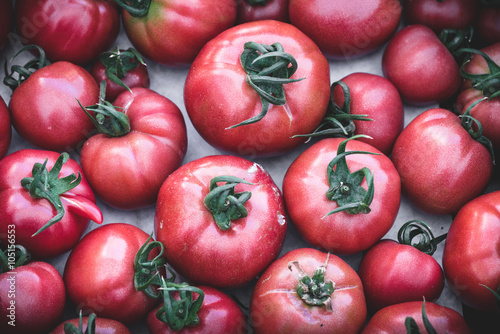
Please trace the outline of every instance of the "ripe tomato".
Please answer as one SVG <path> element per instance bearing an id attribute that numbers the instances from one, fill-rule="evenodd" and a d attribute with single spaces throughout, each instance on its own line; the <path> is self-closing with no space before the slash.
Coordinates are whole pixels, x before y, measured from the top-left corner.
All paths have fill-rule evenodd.
<path id="1" fill-rule="evenodd" d="M 122 17 L 124 28 L 129 39 L 135 48 L 144 56 L 158 63 L 171 66 L 186 66 L 192 62 L 205 43 L 220 33 L 234 25 L 236 17 L 236 5 L 234 0 L 219 0 L 215 2 L 210 2 L 194 0 L 148 0 L 139 2 L 138 7 L 144 10 L 139 14 L 132 10 L 133 15 L 126 10 L 131 7 L 126 5 Z M 116 0 L 122 7 L 126 1 Z"/>
<path id="2" fill-rule="evenodd" d="M 334 2 L 327 0 L 290 0 L 289 9 L 290 22 L 297 27 L 317 43 L 322 52 L 329 58 L 342 60 L 343 59 L 363 56 L 376 50 L 388 41 L 399 26 L 401 15 L 401 3 L 396 0 L 338 0 Z"/>
<path id="3" fill-rule="evenodd" d="M 333 167 L 329 166 L 334 158 L 338 155 L 337 151 L 343 140 L 339 138 L 328 138 L 320 141 L 309 148 L 296 158 L 286 172 L 283 182 L 283 192 L 288 213 L 292 221 L 305 240 L 313 246 L 338 254 L 353 254 L 367 249 L 373 245 L 389 231 L 394 222 L 400 206 L 400 178 L 390 159 L 386 155 L 358 154 L 352 154 L 346 157 L 348 167 L 352 174 L 348 178 L 344 178 L 341 171 L 339 178 L 330 182 L 328 173 Z M 370 188 L 374 191 L 372 201 L 367 210 L 358 213 L 343 211 L 329 214 L 334 210 L 345 206 L 327 198 L 327 193 L 338 190 L 343 196 L 338 200 L 351 200 L 353 196 L 360 194 L 371 194 Z M 377 149 L 370 145 L 355 139 L 350 139 L 347 143 L 347 151 L 367 151 L 381 154 Z M 373 176 L 373 187 L 369 187 L 368 178 L 362 177 L 363 168 L 368 168 Z M 357 204 L 360 199 L 355 197 L 352 203 Z M 339 164 L 335 169 L 340 170 Z"/>
<path id="4" fill-rule="evenodd" d="M 195 128 L 208 143 L 220 150 L 246 156 L 265 156 L 278 155 L 291 150 L 303 143 L 304 139 L 291 137 L 298 134 L 306 134 L 312 132 L 324 117 L 330 96 L 329 64 L 312 40 L 292 25 L 277 21 L 267 20 L 242 24 L 227 30 L 206 44 L 191 66 L 184 86 L 184 100 L 188 114 Z M 263 52 L 262 58 L 254 64 L 250 65 L 252 59 Z M 290 56 L 296 60 L 297 67 L 289 67 Z M 257 92 L 251 85 L 256 86 L 259 91 L 268 88 L 269 92 Z M 272 50 L 278 51 L 278 55 L 269 60 L 269 56 L 276 55 Z M 259 122 L 253 117 L 259 117 L 267 113 Z M 266 73 L 264 69 L 275 70 L 271 73 Z M 244 121 L 256 123 L 241 125 Z M 272 67 L 274 63 L 282 66 Z M 244 58 L 243 64 L 239 56 Z M 256 74 L 263 69 L 262 74 Z M 290 82 L 302 78 L 303 80 Z"/>
<path id="5" fill-rule="evenodd" d="M 271 333 L 275 334 L 290 333 L 359 333 L 365 321 L 367 313 L 361 280 L 355 271 L 339 257 L 309 248 L 298 248 L 285 254 L 270 265 L 260 277 L 252 293 L 250 304 L 250 320 L 255 333 Z"/>
<path id="6" fill-rule="evenodd" d="M 415 205 L 420 209 L 430 214 L 454 214 L 466 203 L 484 192 L 492 174 L 493 169 L 492 158 L 487 148 L 473 138 L 463 126 L 460 119 L 453 113 L 447 110 L 439 108 L 432 108 L 419 115 L 408 124 L 397 139 L 394 146 L 391 157 L 401 177 L 403 194 Z"/>
<path id="7" fill-rule="evenodd" d="M 180 109 L 171 101 L 165 97 L 147 88 L 133 88 L 130 92 L 126 91 L 119 95 L 114 104 L 121 115 L 125 114 L 128 118 L 128 130 L 118 133 L 101 133 L 93 136 L 86 141 L 81 150 L 80 154 L 82 167 L 92 188 L 98 196 L 111 206 L 123 209 L 133 209 L 153 205 L 156 201 L 159 190 L 167 176 L 181 165 L 187 149 L 187 136 L 185 123 Z M 105 130 L 110 128 L 104 125 Z M 94 110 L 96 114 L 100 111 Z"/>
<path id="8" fill-rule="evenodd" d="M 268 20 L 270 19 L 284 22 L 288 22 L 288 14 L 289 0 L 238 0 L 236 23 L 237 24 L 254 21 L 263 20 Z"/>
<path id="9" fill-rule="evenodd" d="M 97 317 L 96 318 L 95 314 L 88 317 L 83 317 L 71 319 L 63 322 L 48 334 L 64 334 L 68 333 L 65 328 L 66 328 L 67 324 L 72 324 L 76 329 L 80 329 L 80 332 L 69 332 L 72 333 L 86 333 L 87 328 L 93 323 L 95 327 L 95 332 L 91 333 L 106 334 L 131 334 L 130 330 L 123 324 L 115 320 Z M 82 327 L 78 328 L 81 320 Z"/>
<path id="10" fill-rule="evenodd" d="M 65 156 L 55 152 L 27 149 L 22 149 L 6 156 L 0 162 L 0 240 L 3 244 L 7 241 L 9 226 L 15 225 L 16 243 L 25 247 L 36 258 L 52 258 L 72 249 L 79 240 L 92 220 L 100 224 L 103 220 L 101 212 L 95 203 L 95 197 L 79 165 L 73 159 L 69 159 L 64 163 Z M 38 234 L 33 235 L 50 222 L 55 223 Z M 50 171 L 47 175 L 40 166 L 47 160 L 45 172 Z M 41 173 L 41 177 L 36 183 L 36 175 Z M 25 178 L 31 179 L 29 184 L 25 184 Z M 56 198 L 52 202 L 47 198 Z"/>
<path id="11" fill-rule="evenodd" d="M 417 24 L 408 26 L 397 32 L 388 44 L 383 54 L 382 65 L 384 76 L 396 86 L 404 102 L 422 106 L 442 102 L 453 96 L 459 89 L 461 82 L 461 78 L 458 65 L 452 55 L 431 29 L 421 24 Z"/>
<path id="12" fill-rule="evenodd" d="M 177 272 L 191 282 L 221 288 L 241 287 L 247 284 L 259 274 L 278 256 L 283 244 L 287 228 L 284 205 L 281 193 L 269 174 L 260 165 L 236 156 L 217 155 L 204 157 L 190 162 L 180 167 L 167 178 L 159 192 L 154 221 L 156 239 L 164 244 L 167 261 Z M 233 177 L 239 178 L 241 181 L 223 181 Z M 221 197 L 214 197 L 218 192 Z"/>
<path id="13" fill-rule="evenodd" d="M 100 53 L 108 49 L 116 39 L 120 28 L 120 20 L 118 7 L 110 0 L 17 0 L 15 4 L 15 19 L 17 31 L 24 44 L 35 44 L 41 46 L 46 52 L 48 58 L 52 61 L 59 61 L 63 60 L 80 65 L 85 65 L 96 59 Z"/>
<path id="14" fill-rule="evenodd" d="M 500 242 L 500 190 L 476 198 L 466 204 L 456 215 L 450 227 L 444 249 L 443 258 L 443 267 L 448 284 L 463 302 L 479 310 L 493 312 L 495 308 L 495 296 L 485 286 L 496 292 L 500 285 L 500 250 L 498 246 Z"/>
<path id="15" fill-rule="evenodd" d="M 496 7 L 492 1 L 490 6 L 484 5 L 480 8 L 476 24 L 476 30 L 479 42 L 481 46 L 487 46 L 496 43 L 500 42 L 500 8 L 497 3 Z"/>
<path id="16" fill-rule="evenodd" d="M 8 34 L 12 31 L 13 19 L 13 6 L 11 0 L 0 0 L 0 51 L 7 44 L 8 38 Z"/>
<path id="17" fill-rule="evenodd" d="M 2 159 L 7 153 L 10 145 L 12 134 L 11 124 L 9 110 L 2 97 L 0 95 L 0 159 Z"/>

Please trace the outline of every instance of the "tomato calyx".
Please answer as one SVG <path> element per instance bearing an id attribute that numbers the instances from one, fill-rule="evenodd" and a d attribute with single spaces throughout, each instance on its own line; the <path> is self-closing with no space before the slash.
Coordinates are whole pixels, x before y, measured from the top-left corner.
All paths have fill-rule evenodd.
<path id="1" fill-rule="evenodd" d="M 468 48 L 471 42 L 473 35 L 473 26 L 463 29 L 445 29 L 439 33 L 438 37 L 440 40 L 446 47 L 452 55 L 458 64 L 462 64 L 466 59 L 461 49 Z"/>
<path id="2" fill-rule="evenodd" d="M 28 50 L 33 49 L 38 53 L 38 57 L 33 58 L 24 65 L 12 65 L 10 74 L 7 68 L 7 60 L 4 65 L 6 75 L 3 80 L 3 83 L 7 86 L 13 91 L 32 75 L 35 71 L 47 66 L 50 65 L 50 61 L 46 57 L 44 50 L 40 47 L 36 45 L 32 44 L 25 46 L 19 50 L 14 55 L 10 60 L 12 62 L 17 56 L 23 52 Z"/>
<path id="3" fill-rule="evenodd" d="M 463 128 L 467 131 L 472 138 L 480 143 L 487 148 L 492 158 L 493 165 L 495 165 L 495 155 L 493 145 L 489 139 L 483 135 L 483 129 L 482 125 L 478 120 L 471 116 L 470 111 L 477 105 L 487 99 L 487 97 L 484 97 L 472 102 L 463 114 L 458 116 L 462 119 L 461 123 Z"/>
<path id="4" fill-rule="evenodd" d="M 64 326 L 64 333 L 67 334 L 96 334 L 96 329 L 95 331 L 96 326 L 95 321 L 97 317 L 95 313 L 91 313 L 88 317 L 87 322 L 87 326 L 85 331 L 83 331 L 83 317 L 82 310 L 80 310 L 78 328 L 73 324 L 69 322 L 65 323 Z"/>
<path id="5" fill-rule="evenodd" d="M 372 172 L 366 167 L 351 173 L 347 165 L 346 156 L 352 154 L 366 154 L 379 155 L 379 153 L 364 151 L 345 151 L 347 143 L 350 140 L 362 137 L 367 138 L 372 138 L 365 135 L 357 135 L 343 141 L 339 144 L 336 157 L 332 159 L 327 168 L 327 177 L 329 181 L 330 189 L 326 192 L 326 196 L 329 200 L 336 201 L 339 207 L 328 213 L 325 217 L 338 212 L 344 211 L 350 214 L 368 213 L 371 211 L 370 207 L 374 194 L 374 185 Z M 360 185 L 365 178 L 369 188 L 366 190 Z"/>
<path id="6" fill-rule="evenodd" d="M 147 66 L 140 54 L 135 49 L 131 47 L 126 50 L 120 50 L 117 46 L 112 50 L 101 53 L 99 57 L 100 62 L 105 66 L 105 73 L 108 79 L 113 82 L 130 91 L 132 90 L 121 80 L 126 76 L 127 72 L 137 68 L 141 64 Z"/>
<path id="7" fill-rule="evenodd" d="M 469 48 L 463 48 L 458 51 L 469 54 L 469 59 L 465 61 L 460 70 L 461 76 L 465 79 L 471 80 L 471 87 L 478 90 L 482 91 L 483 95 L 488 98 L 488 100 L 500 96 L 500 66 L 493 61 L 487 54 L 480 50 Z M 487 64 L 488 65 L 489 73 L 477 74 L 473 74 L 465 71 L 465 66 L 469 63 L 471 58 L 472 58 L 473 54 L 476 54 L 483 57 Z"/>
<path id="8" fill-rule="evenodd" d="M 405 320 L 405 325 L 407 332 L 407 334 L 421 334 L 420 330 L 415 320 L 411 317 L 406 317 Z M 437 334 L 437 332 L 430 322 L 428 318 L 427 314 L 425 310 L 425 299 L 424 297 L 422 308 L 422 317 L 425 329 L 426 330 L 428 334 Z"/>
<path id="9" fill-rule="evenodd" d="M 444 234 L 438 237 L 434 237 L 434 235 L 428 225 L 421 221 L 417 220 L 412 220 L 402 225 L 402 226 L 398 232 L 398 241 L 400 244 L 409 245 L 427 254 L 432 256 L 435 252 L 439 243 L 446 239 L 447 233 Z M 418 237 L 417 243 L 413 241 Z"/>
<path id="10" fill-rule="evenodd" d="M 142 17 L 147 15 L 149 11 L 150 3 L 151 5 L 151 0 L 125 0 L 127 1 L 119 0 L 114 0 L 119 6 L 131 14 L 131 16 L 136 17 Z"/>
<path id="11" fill-rule="evenodd" d="M 330 254 L 329 252 L 323 265 L 316 269 L 312 277 L 308 276 L 301 267 L 298 261 L 292 261 L 287 264 L 290 271 L 293 271 L 293 267 L 297 268 L 299 275 L 299 281 L 296 290 L 300 298 L 307 304 L 313 306 L 319 306 L 324 305 L 327 311 L 332 312 L 331 297 L 335 289 L 335 286 L 333 282 L 325 279 L 326 268 Z"/>
<path id="12" fill-rule="evenodd" d="M 237 219 L 246 217 L 248 213 L 247 209 L 244 207 L 244 203 L 250 199 L 251 195 L 251 191 L 246 191 L 239 193 L 235 193 L 235 186 L 241 183 L 252 185 L 254 184 L 233 176 L 219 176 L 211 179 L 209 187 L 209 191 L 204 200 L 204 204 L 212 213 L 217 226 L 222 230 L 228 230 L 231 226 L 231 222 Z M 225 182 L 225 184 L 220 186 L 217 184 L 220 182 Z"/>
<path id="13" fill-rule="evenodd" d="M 0 252 L 0 274 L 13 270 L 24 265 L 28 263 L 31 258 L 31 255 L 25 247 L 21 245 L 14 245 L 9 243 L 6 250 Z"/>
<path id="14" fill-rule="evenodd" d="M 162 278 L 159 270 L 164 267 L 166 263 L 166 259 L 163 257 L 164 249 L 164 245 L 158 241 L 149 242 L 152 240 L 152 233 L 141 247 L 136 254 L 134 261 L 134 267 L 135 271 L 134 278 L 134 286 L 137 291 L 141 291 L 151 298 L 156 299 L 160 296 L 158 292 L 156 292 L 153 286 L 154 285 L 158 286 L 162 284 Z M 148 258 L 150 254 L 155 248 L 160 248 L 159 254 L 150 260 Z M 171 273 L 173 272 L 168 268 Z"/>
<path id="15" fill-rule="evenodd" d="M 285 52 L 283 46 L 279 43 L 274 43 L 270 45 L 253 42 L 248 42 L 244 44 L 244 49 L 240 56 L 242 66 L 246 73 L 246 82 L 259 94 L 262 105 L 261 112 L 257 115 L 235 125 L 225 128 L 229 129 L 258 122 L 267 114 L 270 104 L 277 105 L 286 105 L 286 99 L 283 85 L 289 83 L 300 81 L 306 78 L 294 79 L 289 79 L 296 71 L 298 66 L 295 58 L 291 55 Z"/>

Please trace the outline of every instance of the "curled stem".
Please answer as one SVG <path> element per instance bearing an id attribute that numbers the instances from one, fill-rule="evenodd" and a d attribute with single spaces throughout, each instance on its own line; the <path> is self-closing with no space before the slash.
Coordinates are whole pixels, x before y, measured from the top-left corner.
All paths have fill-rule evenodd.
<path id="1" fill-rule="evenodd" d="M 154 285 L 161 286 L 163 277 L 160 274 L 160 270 L 165 266 L 166 260 L 163 255 L 164 251 L 164 247 L 162 243 L 158 241 L 150 242 L 152 238 L 152 233 L 145 243 L 141 247 L 136 254 L 134 261 L 134 267 L 135 271 L 134 280 L 134 285 L 137 291 L 142 291 L 150 297 L 156 299 L 159 297 L 159 293 L 155 291 Z M 154 249 L 160 248 L 159 254 L 149 261 L 149 256 Z"/>
<path id="2" fill-rule="evenodd" d="M 438 237 L 434 237 L 432 232 L 428 225 L 421 221 L 417 220 L 411 220 L 403 225 L 398 232 L 398 242 L 401 244 L 410 245 L 427 254 L 432 255 L 434 254 L 436 250 L 439 243 L 446 239 L 447 233 L 444 234 Z M 415 243 L 414 241 L 418 236 L 418 239 Z"/>
<path id="3" fill-rule="evenodd" d="M 32 75 L 35 71 L 51 64 L 46 57 L 44 50 L 40 47 L 32 44 L 33 45 L 27 45 L 20 49 L 16 53 L 10 60 L 11 62 L 20 54 L 25 51 L 34 49 L 39 55 L 29 61 L 24 65 L 13 65 L 11 68 L 10 74 L 7 67 L 7 60 L 4 64 L 5 71 L 6 75 L 4 78 L 3 83 L 7 86 L 13 91 Z"/>

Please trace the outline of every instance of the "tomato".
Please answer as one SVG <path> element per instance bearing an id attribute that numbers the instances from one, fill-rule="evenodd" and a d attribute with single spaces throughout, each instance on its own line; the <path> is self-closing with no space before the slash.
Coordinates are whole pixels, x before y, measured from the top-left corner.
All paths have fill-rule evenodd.
<path id="1" fill-rule="evenodd" d="M 453 113 L 447 110 L 439 108 L 434 108 L 421 113 L 407 125 L 395 142 L 391 157 L 401 177 L 403 194 L 415 205 L 421 210 L 433 214 L 454 214 L 466 203 L 484 192 L 492 174 L 493 169 L 492 158 L 487 148 L 473 138 L 463 126 L 460 119 Z"/>
<path id="2" fill-rule="evenodd" d="M 50 61 L 59 61 L 63 60 L 80 65 L 85 65 L 96 59 L 100 53 L 108 49 L 116 39 L 120 28 L 120 16 L 116 6 L 112 1 L 106 0 L 17 0 L 15 4 L 15 19 L 17 31 L 24 44 L 35 44 L 44 48 Z"/>
<path id="3" fill-rule="evenodd" d="M 0 0 L 0 51 L 7 43 L 9 34 L 12 30 L 13 22 L 13 6 L 11 0 Z"/>
<path id="4" fill-rule="evenodd" d="M 358 0 L 342 0 L 333 2 L 328 0 L 290 0 L 289 9 L 290 22 L 297 27 L 317 43 L 322 52 L 329 58 L 339 60 L 360 57 L 375 51 L 388 41 L 399 26 L 401 15 L 401 3 L 396 0 L 372 0 L 368 1 Z"/>
<path id="5" fill-rule="evenodd" d="M 380 310 L 371 318 L 363 329 L 361 334 L 403 333 L 407 333 L 405 325 L 405 319 L 410 316 L 415 320 L 421 333 L 426 333 L 423 321 L 422 307 L 423 301 L 412 301 L 388 306 Z M 425 311 L 429 321 L 437 333 L 460 334 L 471 334 L 472 332 L 461 314 L 450 308 L 429 302 L 425 302 Z"/>
<path id="6" fill-rule="evenodd" d="M 452 55 L 431 29 L 421 24 L 415 24 L 406 27 L 397 32 L 388 44 L 383 54 L 382 65 L 384 76 L 395 85 L 405 103 L 422 106 L 433 104 L 445 101 L 457 92 L 461 83 L 461 78 L 458 65 Z"/>
<path id="7" fill-rule="evenodd" d="M 281 192 L 270 176 L 261 165 L 239 157 L 224 155 L 215 155 L 197 159 L 182 166 L 170 175 L 163 184 L 159 192 L 154 221 L 155 234 L 158 240 L 164 244 L 167 261 L 178 273 L 194 284 L 208 285 L 218 288 L 232 288 L 246 285 L 265 269 L 280 253 L 286 233 L 287 225 Z"/>
<path id="8" fill-rule="evenodd" d="M 324 253 L 315 249 L 307 248 L 299 248 L 288 252 L 272 263 L 260 277 L 252 293 L 250 304 L 250 320 L 255 333 L 359 333 L 365 321 L 367 313 L 361 280 L 355 271 L 338 256 Z"/>
<path id="9" fill-rule="evenodd" d="M 132 88 L 131 92 L 126 91 L 119 95 L 114 104 L 121 115 L 125 114 L 128 118 L 128 130 L 118 133 L 111 133 L 105 132 L 93 136 L 86 141 L 80 152 L 81 164 L 90 184 L 98 196 L 111 206 L 123 209 L 134 209 L 154 205 L 160 188 L 167 176 L 181 165 L 187 149 L 187 136 L 185 123 L 180 109 L 171 101 L 165 97 L 147 88 Z M 96 114 L 100 112 L 95 110 Z"/>
<path id="10" fill-rule="evenodd" d="M 95 197 L 78 163 L 72 159 L 64 160 L 67 156 L 54 152 L 29 149 L 22 149 L 6 156 L 0 162 L 0 241 L 6 243 L 8 236 L 8 231 L 13 224 L 15 228 L 16 244 L 22 245 L 36 258 L 42 259 L 55 257 L 72 249 L 86 230 L 91 220 L 101 224 L 103 218 L 101 212 L 95 203 Z M 41 178 L 36 183 L 36 177 L 41 174 Z M 41 168 L 45 160 L 47 160 L 45 168 Z M 47 228 L 48 223 L 54 224 Z"/>
<path id="11" fill-rule="evenodd" d="M 147 0 L 137 5 L 144 10 L 140 13 L 136 13 L 132 9 L 133 15 L 124 8 L 122 18 L 124 28 L 129 39 L 135 48 L 144 56 L 158 63 L 171 66 L 187 66 L 192 62 L 205 43 L 220 33 L 234 25 L 236 17 L 236 5 L 234 0 L 221 0 L 214 2 L 210 2 L 195 0 Z M 123 6 L 124 1 L 115 1 Z"/>
<path id="12" fill-rule="evenodd" d="M 479 42 L 483 46 L 487 46 L 496 43 L 500 42 L 500 6 L 488 6 L 484 5 L 480 8 L 476 24 L 476 30 Z"/>
<path id="13" fill-rule="evenodd" d="M 95 333 L 104 334 L 131 334 L 130 330 L 123 324 L 115 320 L 97 317 L 93 316 L 76 318 L 65 321 L 59 325 L 53 330 L 48 334 L 66 334 L 65 326 L 70 326 L 66 324 L 72 324 L 76 329 L 80 329 L 82 331 L 76 333 L 85 333 L 90 323 L 94 323 L 95 327 Z M 78 327 L 81 320 L 82 327 L 80 328 Z"/>
<path id="14" fill-rule="evenodd" d="M 464 303 L 482 311 L 495 311 L 495 296 L 486 287 L 496 292 L 500 285 L 500 250 L 498 246 L 500 242 L 500 191 L 495 191 L 476 198 L 467 203 L 456 215 L 450 227 L 444 249 L 443 258 L 443 267 L 448 284 Z"/>
<path id="15" fill-rule="evenodd" d="M 77 309 L 81 309 L 84 314 L 92 312 L 101 317 L 116 320 L 125 324 L 131 324 L 145 318 L 148 313 L 156 306 L 157 300 L 143 291 L 138 291 L 134 284 L 134 278 L 136 274 L 135 256 L 141 250 L 141 246 L 148 241 L 149 235 L 134 225 L 119 223 L 113 223 L 104 225 L 93 230 L 84 236 L 71 252 L 66 263 L 63 276 L 69 298 Z M 152 255 L 157 256 L 158 252 L 153 248 Z M 152 271 L 152 276 L 157 271 Z"/>
<path id="16" fill-rule="evenodd" d="M 61 321 L 64 311 L 66 294 L 64 284 L 60 274 L 51 264 L 44 262 L 31 262 L 31 263 L 18 267 L 11 271 L 0 274 L 0 316 L 2 320 L 0 323 L 0 331 L 4 334 L 24 333 L 43 334 L 47 333 Z"/>
<path id="17" fill-rule="evenodd" d="M 240 0 L 238 2 L 236 24 L 239 24 L 247 22 L 262 20 L 268 20 L 270 19 L 284 22 L 288 22 L 288 14 L 289 0 Z"/>
<path id="18" fill-rule="evenodd" d="M 9 110 L 2 97 L 0 95 L 0 159 L 2 159 L 7 153 L 10 145 L 12 134 L 11 124 Z"/>
<path id="19" fill-rule="evenodd" d="M 334 158 L 344 156 L 338 148 L 346 145 L 341 138 L 330 138 L 321 140 L 299 155 L 288 168 L 283 181 L 283 191 L 286 207 L 291 220 L 305 240 L 312 245 L 336 254 L 353 254 L 367 249 L 373 245 L 389 231 L 394 222 L 400 206 L 400 178 L 390 159 L 372 146 L 360 141 L 354 137 L 347 142 L 347 154 L 352 154 L 346 157 L 347 167 L 351 172 L 351 176 L 343 177 L 345 170 L 344 165 L 337 164 L 338 175 L 332 172 L 333 166 L 329 166 Z M 356 204 L 362 201 L 361 209 L 356 212 L 345 210 L 346 206 Z M 361 174 L 368 168 L 372 175 L 372 184 Z M 367 151 L 381 154 L 353 154 L 348 151 Z M 336 194 L 340 193 L 338 201 L 326 197 L 331 193 Z M 371 204 L 364 201 L 370 193 L 373 195 Z M 361 200 L 355 196 L 362 194 Z M 340 201 L 353 201 L 347 204 Z M 343 209 L 337 213 L 332 211 Z"/>
<path id="20" fill-rule="evenodd" d="M 291 137 L 298 134 L 306 134 L 312 132 L 324 117 L 330 96 L 329 64 L 317 47 L 309 38 L 292 25 L 277 21 L 267 20 L 242 24 L 227 30 L 206 44 L 190 68 L 184 87 L 184 100 L 187 112 L 196 130 L 209 144 L 222 151 L 250 157 L 279 155 L 298 147 L 305 139 Z M 262 54 L 262 58 L 252 65 L 252 59 Z M 277 56 L 269 60 L 269 55 L 273 55 L 276 50 Z M 297 67 L 290 64 L 295 64 L 291 57 L 296 60 Z"/>

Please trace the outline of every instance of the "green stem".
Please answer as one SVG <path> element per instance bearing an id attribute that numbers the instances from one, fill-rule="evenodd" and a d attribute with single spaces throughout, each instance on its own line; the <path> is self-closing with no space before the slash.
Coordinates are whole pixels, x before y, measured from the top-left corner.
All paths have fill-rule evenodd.
<path id="1" fill-rule="evenodd" d="M 420 330 L 415 320 L 411 317 L 406 317 L 405 321 L 405 325 L 407 332 L 407 334 L 421 334 Z M 427 314 L 425 310 L 425 297 L 423 301 L 422 312 L 422 317 L 424 325 L 425 328 L 428 334 L 437 334 L 437 332 L 430 322 L 428 318 Z"/>
<path id="2" fill-rule="evenodd" d="M 28 263 L 31 258 L 31 255 L 24 246 L 20 245 L 15 245 L 9 244 L 6 250 L 0 252 L 0 274 L 6 272 L 11 271 Z"/>
<path id="3" fill-rule="evenodd" d="M 411 220 L 403 225 L 398 232 L 398 242 L 401 244 L 409 245 L 414 247 L 423 252 L 432 256 L 435 252 L 439 243 L 446 239 L 447 233 L 435 238 L 431 230 L 428 225 L 421 221 L 417 220 Z M 418 236 L 418 241 L 413 243 L 413 240 Z"/>
<path id="4" fill-rule="evenodd" d="M 142 17 L 147 15 L 149 11 L 150 3 L 151 5 L 151 0 L 114 0 L 119 6 L 131 14 L 131 16 L 136 17 Z"/>
<path id="5" fill-rule="evenodd" d="M 113 50 L 104 52 L 100 54 L 99 59 L 101 63 L 105 66 L 105 73 L 108 79 L 113 82 L 130 91 L 131 91 L 129 87 L 121 80 L 126 76 L 127 72 L 137 68 L 141 64 L 145 66 L 146 65 L 140 54 L 132 47 L 122 52 L 117 46 Z"/>
<path id="6" fill-rule="evenodd" d="M 36 45 L 26 45 L 17 52 L 10 60 L 11 63 L 17 56 L 23 52 L 28 50 L 33 49 L 38 53 L 38 57 L 36 57 L 27 62 L 25 65 L 13 65 L 11 68 L 10 74 L 7 67 L 7 60 L 4 64 L 4 67 L 6 75 L 4 78 L 3 83 L 7 86 L 13 91 L 33 74 L 37 70 L 50 65 L 50 63 L 47 59 L 44 50 L 40 47 Z"/>
<path id="7" fill-rule="evenodd" d="M 459 65 L 463 63 L 466 59 L 464 55 L 460 50 L 464 48 L 468 48 L 471 42 L 473 35 L 474 30 L 472 26 L 464 29 L 444 29 L 438 36 L 441 41 L 451 53 Z"/>
<path id="8" fill-rule="evenodd" d="M 469 48 L 463 48 L 455 52 L 460 53 L 467 53 L 468 58 L 463 64 L 460 70 L 462 77 L 466 79 L 471 80 L 471 87 L 478 90 L 482 91 L 482 94 L 490 100 L 491 99 L 500 96 L 500 66 L 493 61 L 487 54 L 480 50 Z M 488 65 L 489 73 L 477 74 L 470 73 L 465 71 L 465 67 L 470 61 L 474 53 L 483 57 L 487 64 Z"/>
<path id="9" fill-rule="evenodd" d="M 145 243 L 141 247 L 136 254 L 134 261 L 134 267 L 135 271 L 134 280 L 134 285 L 137 291 L 141 291 L 151 298 L 157 299 L 160 296 L 153 286 L 160 286 L 163 279 L 160 274 L 160 270 L 165 266 L 166 260 L 163 255 L 164 251 L 164 245 L 158 241 L 149 242 L 152 240 L 152 233 Z M 160 248 L 159 254 L 149 261 L 149 257 L 152 251 L 157 248 Z M 175 275 L 173 275 L 173 279 L 175 279 Z M 170 273 L 173 274 L 173 273 L 170 269 Z"/>
<path id="10" fill-rule="evenodd" d="M 88 317 L 87 322 L 87 326 L 85 331 L 83 331 L 83 317 L 82 310 L 80 310 L 78 328 L 76 326 L 69 322 L 65 323 L 63 327 L 64 327 L 64 333 L 67 334 L 97 334 L 96 331 L 96 324 L 95 322 L 97 317 L 95 313 L 91 313 Z"/>

